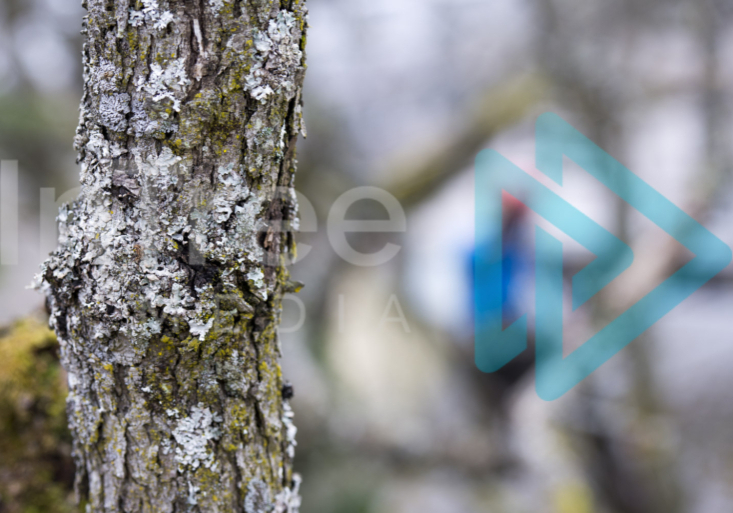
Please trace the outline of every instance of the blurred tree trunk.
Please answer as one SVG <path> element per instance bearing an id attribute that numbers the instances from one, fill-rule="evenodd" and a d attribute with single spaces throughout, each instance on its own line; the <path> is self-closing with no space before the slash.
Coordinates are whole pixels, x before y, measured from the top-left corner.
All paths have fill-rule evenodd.
<path id="1" fill-rule="evenodd" d="M 291 470 L 295 432 L 280 373 L 277 331 L 282 296 L 290 286 L 284 265 L 293 245 L 292 235 L 281 228 L 297 211 L 292 191 L 295 143 L 301 128 L 301 89 L 303 77 L 306 12 L 303 0 L 86 0 L 83 95 L 76 144 L 81 165 L 82 194 L 72 206 L 62 208 L 60 245 L 41 272 L 69 383 L 68 414 L 74 441 L 77 492 L 89 511 L 162 512 L 199 511 L 291 512 L 298 510 L 298 478 Z"/>

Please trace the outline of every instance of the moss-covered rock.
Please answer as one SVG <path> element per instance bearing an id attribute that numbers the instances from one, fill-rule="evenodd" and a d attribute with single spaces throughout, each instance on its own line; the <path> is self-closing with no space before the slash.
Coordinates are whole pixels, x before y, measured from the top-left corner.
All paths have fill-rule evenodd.
<path id="1" fill-rule="evenodd" d="M 0 513 L 65 513 L 79 510 L 74 504 L 73 489 L 73 462 L 71 456 L 71 437 L 67 427 L 65 411 L 66 386 L 64 373 L 59 361 L 57 340 L 45 321 L 37 317 L 30 317 L 0 331 Z"/>

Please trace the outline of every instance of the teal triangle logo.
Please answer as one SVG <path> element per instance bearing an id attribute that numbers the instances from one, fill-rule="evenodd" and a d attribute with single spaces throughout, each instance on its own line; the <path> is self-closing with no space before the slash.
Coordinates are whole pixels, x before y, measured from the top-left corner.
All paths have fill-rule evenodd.
<path id="1" fill-rule="evenodd" d="M 619 197 L 662 229 L 695 255 L 694 258 L 604 327 L 571 354 L 563 356 L 563 272 L 562 243 L 540 227 L 535 228 L 535 342 L 536 388 L 538 395 L 545 400 L 553 400 L 562 396 L 644 332 L 727 266 L 731 260 L 731 249 L 714 235 L 560 117 L 551 112 L 539 116 L 536 125 L 536 168 L 558 184 L 563 185 L 563 158 L 568 157 Z M 496 372 L 527 349 L 528 326 L 526 313 L 506 327 L 503 322 L 504 289 L 503 285 L 504 259 L 502 244 L 502 196 L 505 192 L 522 199 L 526 206 L 594 254 L 596 258 L 571 278 L 573 311 L 586 303 L 631 265 L 634 255 L 629 246 L 497 152 L 486 149 L 477 156 L 475 170 L 476 253 L 474 273 L 475 361 L 481 372 Z"/>

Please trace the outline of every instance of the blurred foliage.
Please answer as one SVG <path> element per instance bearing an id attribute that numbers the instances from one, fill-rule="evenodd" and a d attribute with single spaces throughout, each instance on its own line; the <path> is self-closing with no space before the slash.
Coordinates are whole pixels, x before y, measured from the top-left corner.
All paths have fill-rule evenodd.
<path id="1" fill-rule="evenodd" d="M 554 493 L 555 510 L 561 513 L 591 513 L 594 511 L 593 507 L 592 492 L 582 483 L 569 483 L 558 488 Z"/>
<path id="2" fill-rule="evenodd" d="M 62 513 L 76 511 L 72 490 L 74 469 L 71 457 L 71 439 L 66 423 L 65 406 L 66 390 L 65 375 L 59 363 L 57 338 L 42 319 L 32 317 L 20 321 L 0 334 L 0 455 L 0 513 Z"/>
<path id="3" fill-rule="evenodd" d="M 78 173 L 74 164 L 75 153 L 73 151 L 72 139 L 78 116 L 78 99 L 73 95 L 57 96 L 41 96 L 28 91 L 0 96 L 0 155 L 3 159 L 18 160 L 21 166 L 25 188 L 32 191 L 38 187 L 53 187 L 60 188 L 60 193 L 75 185 L 76 180 L 71 176 L 72 172 Z M 36 207 L 38 193 L 34 191 L 30 196 L 31 206 Z"/>

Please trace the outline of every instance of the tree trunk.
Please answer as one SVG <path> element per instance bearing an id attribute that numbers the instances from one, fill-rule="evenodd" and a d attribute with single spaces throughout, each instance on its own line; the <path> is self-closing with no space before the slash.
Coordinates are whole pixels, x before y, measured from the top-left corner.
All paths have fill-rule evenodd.
<path id="1" fill-rule="evenodd" d="M 43 266 L 41 276 L 69 380 L 68 415 L 74 438 L 77 492 L 89 511 L 161 512 L 206 511 L 261 513 L 298 511 L 298 477 L 291 472 L 295 432 L 280 371 L 277 330 L 282 296 L 292 288 L 284 265 L 295 244 L 283 225 L 294 219 L 297 208 L 292 190 L 295 144 L 301 125 L 301 89 L 304 72 L 306 9 L 302 0 L 86 0 L 83 95 L 76 146 L 81 164 L 81 196 L 60 214 L 60 247 Z"/>

